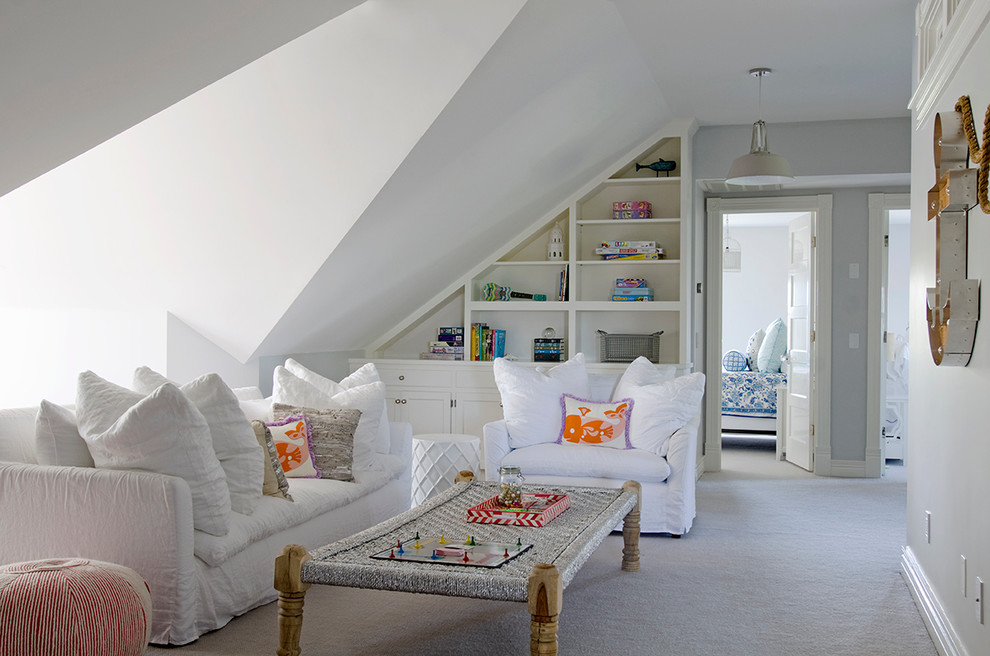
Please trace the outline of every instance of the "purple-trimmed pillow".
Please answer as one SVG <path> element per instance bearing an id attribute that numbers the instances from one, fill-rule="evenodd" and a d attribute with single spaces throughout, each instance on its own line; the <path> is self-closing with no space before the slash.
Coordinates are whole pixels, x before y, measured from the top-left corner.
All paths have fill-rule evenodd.
<path id="1" fill-rule="evenodd" d="M 629 439 L 629 420 L 633 405 L 633 399 L 623 399 L 616 401 L 600 402 L 581 399 L 569 394 L 563 394 L 560 401 L 562 410 L 562 428 L 556 443 L 593 446 L 617 449 L 632 449 Z"/>
<path id="2" fill-rule="evenodd" d="M 270 430 L 283 471 L 286 477 L 307 478 L 321 478 L 321 472 L 317 467 L 313 455 L 314 451 L 311 438 L 311 430 L 308 419 L 304 414 L 290 416 L 278 421 L 266 423 Z"/>

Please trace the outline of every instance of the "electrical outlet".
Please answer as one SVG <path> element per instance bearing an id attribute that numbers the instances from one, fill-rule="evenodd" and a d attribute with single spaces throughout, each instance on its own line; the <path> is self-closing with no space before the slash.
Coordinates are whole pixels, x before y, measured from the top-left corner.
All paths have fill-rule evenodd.
<path id="1" fill-rule="evenodd" d="M 983 581 L 980 577 L 976 577 L 975 582 L 975 587 L 976 617 L 977 621 L 982 625 L 984 622 L 984 617 L 983 598 L 984 590 Z"/>
<path id="2" fill-rule="evenodd" d="M 924 531 L 924 535 L 926 543 L 931 544 L 931 511 L 925 511 Z"/>
<path id="3" fill-rule="evenodd" d="M 961 592 L 964 598 L 967 596 L 967 560 L 964 555 L 960 555 L 960 570 L 961 576 L 960 580 L 961 586 Z"/>

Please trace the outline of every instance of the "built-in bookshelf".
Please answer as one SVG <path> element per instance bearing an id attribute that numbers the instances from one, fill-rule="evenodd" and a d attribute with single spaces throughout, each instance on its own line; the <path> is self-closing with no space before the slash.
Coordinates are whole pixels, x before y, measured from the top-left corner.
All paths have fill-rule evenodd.
<path id="1" fill-rule="evenodd" d="M 368 358 L 415 360 L 439 327 L 482 323 L 505 331 L 505 352 L 522 361 L 533 360 L 533 340 L 544 336 L 547 329 L 563 340 L 565 358 L 582 351 L 589 362 L 599 362 L 599 331 L 623 334 L 651 334 L 662 330 L 661 363 L 680 364 L 689 363 L 691 212 L 692 200 L 690 140 L 694 130 L 693 122 L 676 121 L 634 150 L 502 248 L 369 349 Z M 663 251 L 661 259 L 606 260 L 594 251 L 606 241 L 652 241 Z M 617 278 L 643 278 L 652 292 L 652 300 L 625 302 L 611 300 Z M 613 202 L 644 201 L 652 206 L 650 218 L 613 219 Z M 546 296 L 546 301 L 517 298 L 486 301 L 485 288 L 490 282 L 515 291 Z M 564 258 L 548 260 L 548 245 L 555 226 L 563 234 Z M 636 167 L 661 160 L 674 163 L 674 170 L 662 172 Z"/>

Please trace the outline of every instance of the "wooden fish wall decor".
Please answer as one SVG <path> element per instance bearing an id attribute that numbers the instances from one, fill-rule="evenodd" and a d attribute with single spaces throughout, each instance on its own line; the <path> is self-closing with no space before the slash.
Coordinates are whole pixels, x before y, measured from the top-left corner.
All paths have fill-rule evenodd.
<path id="1" fill-rule="evenodd" d="M 660 171 L 666 172 L 667 177 L 669 177 L 670 172 L 676 168 L 676 162 L 672 161 L 668 161 L 661 158 L 655 162 L 645 165 L 641 165 L 636 162 L 635 169 L 637 172 L 643 169 L 647 169 L 655 171 L 658 178 Z"/>
<path id="2" fill-rule="evenodd" d="M 967 278 L 967 244 L 969 211 L 979 204 L 984 213 L 990 213 L 990 202 L 987 194 L 990 169 L 990 106 L 985 117 L 982 148 L 978 141 L 969 98 L 963 95 L 956 104 L 953 112 L 944 116 L 936 113 L 934 129 L 934 160 L 937 183 L 928 191 L 928 219 L 936 221 L 936 286 L 927 289 L 926 314 L 931 354 L 936 366 L 967 366 L 971 360 L 980 308 L 980 280 Z M 980 165 L 978 169 L 969 168 L 969 160 Z"/>

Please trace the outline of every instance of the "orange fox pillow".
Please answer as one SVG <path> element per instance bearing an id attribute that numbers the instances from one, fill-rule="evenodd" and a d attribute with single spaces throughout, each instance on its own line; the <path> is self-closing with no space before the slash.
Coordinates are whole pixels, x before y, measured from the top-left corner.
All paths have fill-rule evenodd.
<path id="1" fill-rule="evenodd" d="M 568 394 L 562 394 L 561 401 L 563 423 L 560 436 L 557 440 L 557 444 L 575 444 L 620 449 L 632 449 L 628 435 L 628 425 L 633 403 L 633 399 L 623 399 L 618 401 L 602 402 L 583 400 Z"/>
<path id="2" fill-rule="evenodd" d="M 293 415 L 281 420 L 265 424 L 269 427 L 284 474 L 289 478 L 321 478 L 321 473 L 314 462 L 311 438 L 311 432 L 308 419 L 305 415 Z"/>

